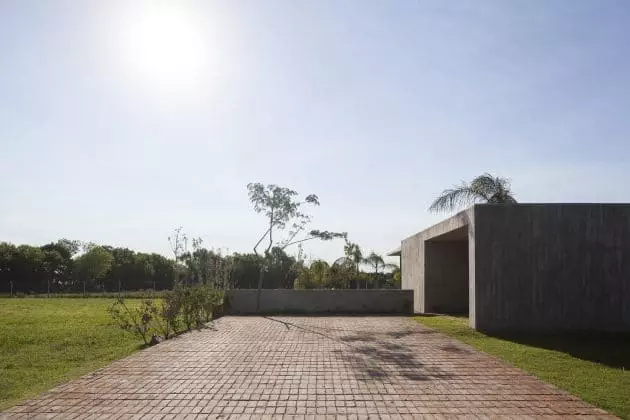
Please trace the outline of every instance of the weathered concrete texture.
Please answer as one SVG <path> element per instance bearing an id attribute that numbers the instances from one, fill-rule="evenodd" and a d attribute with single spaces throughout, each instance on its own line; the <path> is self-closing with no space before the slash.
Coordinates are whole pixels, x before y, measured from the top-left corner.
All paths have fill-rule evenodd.
<path id="1" fill-rule="evenodd" d="M 586 417 L 615 419 L 611 415 L 496 359 L 422 326 L 406 317 L 222 317 L 209 328 L 189 333 L 137 353 L 81 378 L 61 385 L 0 415 L 8 419 L 48 418 L 73 419 L 93 418 L 146 419 L 275 419 L 279 418 L 308 419 L 320 418 L 377 419 L 569 418 Z"/>
<path id="2" fill-rule="evenodd" d="M 469 226 L 473 216 L 474 209 L 469 209 L 402 241 L 401 248 L 401 277 L 402 289 L 414 289 L 414 312 L 419 313 L 431 312 L 431 301 L 427 302 L 427 287 L 425 287 L 425 270 L 427 262 L 425 258 L 425 242 L 430 239 L 439 240 L 447 240 L 466 241 L 469 234 Z M 445 302 L 434 293 L 434 298 L 443 305 Z M 431 272 L 440 277 L 440 270 L 433 268 Z M 429 279 L 429 283 L 437 284 L 440 280 Z M 437 258 L 442 254 L 438 251 L 431 253 Z M 435 293 L 436 287 L 430 287 Z"/>
<path id="3" fill-rule="evenodd" d="M 409 314 L 413 312 L 413 290 L 386 290 L 382 289 L 366 290 L 304 290 L 282 289 L 262 289 L 260 300 L 260 313 L 304 314 L 309 313 L 346 313 L 355 314 L 378 313 Z M 235 289 L 227 292 L 228 305 L 227 310 L 229 314 L 252 314 L 257 312 L 257 290 L 245 289 Z"/>
<path id="4" fill-rule="evenodd" d="M 630 205 L 594 204 L 529 204 L 512 206 L 475 205 L 474 235 L 475 247 L 475 314 L 471 321 L 471 325 L 481 330 L 549 330 L 560 329 L 583 330 L 630 330 Z"/>
<path id="5" fill-rule="evenodd" d="M 415 312 L 447 312 L 463 307 L 466 247 L 468 270 L 468 307 L 471 326 L 484 331 L 515 330 L 591 330 L 630 331 L 630 204 L 538 204 L 494 205 L 482 204 L 472 208 L 402 241 L 402 288 L 415 290 Z"/>

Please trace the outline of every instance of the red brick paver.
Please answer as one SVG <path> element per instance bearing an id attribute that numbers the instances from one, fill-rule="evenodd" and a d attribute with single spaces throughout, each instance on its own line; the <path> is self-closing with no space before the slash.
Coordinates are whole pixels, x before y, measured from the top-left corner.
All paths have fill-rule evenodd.
<path id="1" fill-rule="evenodd" d="M 275 418 L 279 417 L 312 418 L 468 418 L 589 416 L 614 417 L 495 359 L 403 317 L 225 317 L 216 321 L 212 328 L 190 333 L 127 357 L 89 375 L 59 386 L 35 399 L 13 408 L 5 416 L 15 418 L 36 416 L 62 418 Z"/>

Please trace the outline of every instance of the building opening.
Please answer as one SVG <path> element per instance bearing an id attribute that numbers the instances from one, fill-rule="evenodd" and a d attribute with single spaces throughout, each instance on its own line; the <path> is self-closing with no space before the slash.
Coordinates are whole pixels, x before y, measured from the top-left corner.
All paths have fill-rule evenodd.
<path id="1" fill-rule="evenodd" d="M 424 285 L 425 289 L 425 312 L 451 314 L 468 314 L 469 298 L 469 260 L 468 225 L 425 241 L 424 247 L 425 257 Z"/>

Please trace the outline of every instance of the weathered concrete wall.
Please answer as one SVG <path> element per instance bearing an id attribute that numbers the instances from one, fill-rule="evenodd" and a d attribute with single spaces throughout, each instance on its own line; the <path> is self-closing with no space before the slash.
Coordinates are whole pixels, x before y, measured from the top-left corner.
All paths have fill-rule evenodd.
<path id="1" fill-rule="evenodd" d="M 471 222 L 474 209 L 469 209 L 423 231 L 403 240 L 401 244 L 401 281 L 403 289 L 410 289 L 414 290 L 414 312 L 418 313 L 431 312 L 426 303 L 425 282 L 425 241 L 432 239 L 439 238 L 442 240 L 448 240 L 451 232 L 463 229 L 468 230 Z"/>
<path id="2" fill-rule="evenodd" d="M 471 326 L 485 331 L 508 330 L 552 330 L 557 329 L 588 330 L 630 330 L 630 205 L 598 204 L 525 204 L 512 206 L 478 205 L 474 208 L 475 217 L 473 230 L 475 262 L 472 266 L 471 283 L 475 284 L 475 292 L 471 300 Z"/>
<path id="3" fill-rule="evenodd" d="M 382 313 L 409 314 L 413 312 L 413 290 L 364 289 L 360 290 L 304 290 L 282 289 L 263 289 L 261 292 L 260 313 L 347 313 L 351 314 Z M 228 314 L 249 314 L 256 313 L 257 290 L 249 289 L 233 289 L 226 293 L 228 304 L 226 310 Z"/>
<path id="4" fill-rule="evenodd" d="M 425 242 L 425 312 L 444 313 L 468 313 L 469 297 L 469 270 L 468 257 L 469 249 L 467 240 L 453 241 L 438 241 L 430 240 Z"/>
<path id="5" fill-rule="evenodd" d="M 414 298 L 414 312 L 419 313 L 423 313 L 425 308 L 424 303 L 424 239 L 420 233 L 402 241 L 401 250 L 401 288 L 413 290 Z"/>

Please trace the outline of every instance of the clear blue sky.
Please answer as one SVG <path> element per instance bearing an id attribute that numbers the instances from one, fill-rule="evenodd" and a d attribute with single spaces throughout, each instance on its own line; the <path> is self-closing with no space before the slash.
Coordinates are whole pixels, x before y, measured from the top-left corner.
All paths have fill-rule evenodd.
<path id="1" fill-rule="evenodd" d="M 425 210 L 442 189 L 486 171 L 510 178 L 518 200 L 530 202 L 630 201 L 629 165 L 630 145 L 630 2 L 624 0 L 508 1 L 207 1 L 101 2 L 0 0 L 0 240 L 38 245 L 62 236 L 169 254 L 167 235 L 180 224 L 191 236 L 203 236 L 206 245 L 248 252 L 264 229 L 264 221 L 250 209 L 245 187 L 248 182 L 276 183 L 319 195 L 322 205 L 314 213 L 312 228 L 345 231 L 367 251 L 385 252 L 398 246 L 401 239 L 439 220 Z M 342 254 L 342 243 L 311 244 L 305 249 L 315 257 L 334 258 Z"/>

